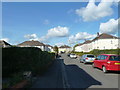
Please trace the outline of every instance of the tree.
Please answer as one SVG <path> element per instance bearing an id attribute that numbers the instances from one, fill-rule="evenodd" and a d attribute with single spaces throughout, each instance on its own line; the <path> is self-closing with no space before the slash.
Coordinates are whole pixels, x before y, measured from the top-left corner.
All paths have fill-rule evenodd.
<path id="1" fill-rule="evenodd" d="M 57 53 L 58 55 L 58 48 L 59 47 L 55 46 L 53 48 L 56 54 Z"/>
<path id="2" fill-rule="evenodd" d="M 72 52 L 76 51 L 75 50 L 75 46 L 76 47 L 79 45 L 77 44 L 73 46 L 73 48 Z"/>

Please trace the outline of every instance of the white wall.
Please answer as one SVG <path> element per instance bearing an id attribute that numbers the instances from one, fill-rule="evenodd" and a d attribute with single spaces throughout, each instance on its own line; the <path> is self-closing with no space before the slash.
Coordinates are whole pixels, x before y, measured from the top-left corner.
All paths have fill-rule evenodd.
<path id="1" fill-rule="evenodd" d="M 58 49 L 60 54 L 61 50 L 62 52 L 66 52 L 66 53 L 71 51 L 71 48 L 60 48 Z"/>
<path id="2" fill-rule="evenodd" d="M 117 49 L 118 47 L 118 39 L 98 39 L 100 40 L 95 40 L 97 41 L 93 42 L 92 46 L 93 44 L 93 49 L 98 49 L 102 50 L 107 49 Z"/>
<path id="3" fill-rule="evenodd" d="M 89 52 L 95 49 L 103 50 L 106 49 L 117 49 L 119 47 L 120 49 L 120 45 L 119 42 L 120 44 L 120 39 L 98 39 L 100 40 L 96 40 L 90 43 L 81 45 L 82 46 L 76 46 L 75 48 L 75 52 L 83 52 L 81 51 L 85 52 Z"/>
<path id="4" fill-rule="evenodd" d="M 43 52 L 45 50 L 44 46 L 32 46 L 26 45 L 24 46 L 18 46 L 21 47 L 35 47 L 40 48 Z"/>
<path id="5" fill-rule="evenodd" d="M 35 46 L 33 47 L 38 47 L 39 48 L 43 51 L 45 51 L 45 47 L 43 46 Z"/>
<path id="6" fill-rule="evenodd" d="M 82 51 L 82 46 L 76 46 L 75 48 L 75 52 L 82 52 L 83 50 Z"/>

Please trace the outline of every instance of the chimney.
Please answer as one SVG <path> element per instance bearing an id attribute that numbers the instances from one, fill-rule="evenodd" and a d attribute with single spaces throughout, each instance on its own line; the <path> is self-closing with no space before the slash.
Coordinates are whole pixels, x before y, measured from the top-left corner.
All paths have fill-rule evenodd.
<path id="1" fill-rule="evenodd" d="M 99 32 L 97 32 L 97 37 L 99 37 Z"/>

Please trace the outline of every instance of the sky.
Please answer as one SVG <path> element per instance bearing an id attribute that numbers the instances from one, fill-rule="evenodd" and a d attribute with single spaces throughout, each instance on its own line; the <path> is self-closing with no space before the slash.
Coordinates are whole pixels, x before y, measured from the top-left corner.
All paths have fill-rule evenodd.
<path id="1" fill-rule="evenodd" d="M 2 40 L 4 40 L 12 44 L 16 45 L 25 41 L 32 40 L 37 40 L 46 44 L 49 44 L 53 46 L 56 45 L 60 46 L 65 44 L 70 46 L 75 45 L 75 44 L 84 42 L 84 40 L 90 40 L 96 37 L 98 31 L 100 33 L 105 33 L 117 36 L 118 32 L 118 21 L 120 20 L 118 16 L 118 7 L 117 3 L 112 0 L 112 2 L 104 2 L 105 0 L 100 1 L 102 2 L 94 2 L 94 0 L 90 0 L 89 2 L 3 2 L 2 5 L 2 35 L 0 38 Z"/>

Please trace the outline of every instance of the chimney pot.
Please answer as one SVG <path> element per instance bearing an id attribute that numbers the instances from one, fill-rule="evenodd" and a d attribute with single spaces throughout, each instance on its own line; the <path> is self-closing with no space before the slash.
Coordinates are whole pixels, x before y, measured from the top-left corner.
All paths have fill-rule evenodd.
<path id="1" fill-rule="evenodd" d="M 97 36 L 99 36 L 99 32 L 97 32 Z"/>

